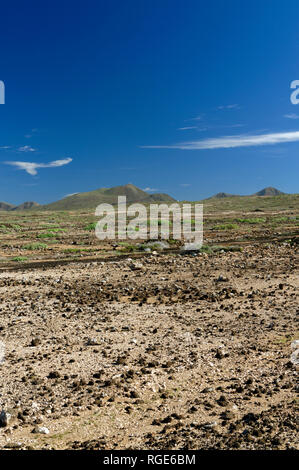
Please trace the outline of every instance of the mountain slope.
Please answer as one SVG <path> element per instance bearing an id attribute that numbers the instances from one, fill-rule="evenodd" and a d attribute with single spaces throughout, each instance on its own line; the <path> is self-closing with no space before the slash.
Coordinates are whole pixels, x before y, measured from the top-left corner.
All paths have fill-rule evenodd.
<path id="1" fill-rule="evenodd" d="M 148 201 L 146 202 L 152 203 L 159 202 L 170 203 L 177 202 L 176 200 L 167 194 L 163 193 L 153 193 L 155 194 L 148 195 Z"/>
<path id="2" fill-rule="evenodd" d="M 0 211 L 6 211 L 13 210 L 15 206 L 11 204 L 4 202 L 0 202 Z"/>
<path id="3" fill-rule="evenodd" d="M 245 196 L 236 195 L 223 192 L 220 192 L 211 197 L 206 199 L 218 199 L 234 197 L 243 197 L 262 196 L 275 196 L 287 194 L 273 187 L 267 187 L 265 188 L 264 188 L 258 192 L 251 195 Z"/>
<path id="4" fill-rule="evenodd" d="M 41 206 L 37 203 L 33 201 L 28 201 L 14 207 L 8 210 L 15 211 L 30 210 Z"/>
<path id="5" fill-rule="evenodd" d="M 127 196 L 127 203 L 132 203 L 137 202 L 142 203 L 149 203 L 157 201 L 162 202 L 173 202 L 176 200 L 165 194 L 154 194 L 150 195 L 132 184 L 127 184 L 127 185 L 110 188 L 101 188 L 93 191 L 82 193 L 78 193 L 64 198 L 60 200 L 44 206 L 41 206 L 40 209 L 45 210 L 71 210 L 96 208 L 96 206 L 102 203 L 117 204 L 118 200 L 118 196 Z"/>
<path id="6" fill-rule="evenodd" d="M 234 197 L 238 195 L 236 195 L 223 192 L 220 192 L 216 194 L 209 199 L 215 198 L 219 198 L 217 199 L 228 197 Z"/>
<path id="7" fill-rule="evenodd" d="M 274 196 L 286 194 L 273 187 L 267 187 L 254 194 L 252 195 L 257 196 Z"/>

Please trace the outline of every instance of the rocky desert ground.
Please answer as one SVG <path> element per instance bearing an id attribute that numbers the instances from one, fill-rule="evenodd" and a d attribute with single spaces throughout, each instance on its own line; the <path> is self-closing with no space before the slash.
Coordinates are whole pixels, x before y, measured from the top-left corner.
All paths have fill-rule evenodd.
<path id="1" fill-rule="evenodd" d="M 117 253 L 112 247 L 105 260 L 97 254 L 90 260 L 90 252 L 66 260 L 52 255 L 60 251 L 35 251 L 32 259 L 22 259 L 24 248 L 38 233 L 32 223 L 27 230 L 4 233 L 2 243 L 2 263 L 0 271 L 0 337 L 3 359 L 0 365 L 0 449 L 298 449 L 298 437 L 296 416 L 298 405 L 297 365 L 291 359 L 293 343 L 299 338 L 295 319 L 298 312 L 298 239 L 294 234 L 294 216 L 290 216 L 290 227 L 270 229 L 264 226 L 244 239 L 243 229 L 207 231 L 207 241 L 223 244 L 223 248 L 190 253 L 179 250 Z M 58 241 L 65 251 L 77 237 L 64 235 Z M 245 243 L 232 243 L 240 239 L 240 230 Z M 18 255 L 19 260 L 11 260 L 12 252 Z"/>

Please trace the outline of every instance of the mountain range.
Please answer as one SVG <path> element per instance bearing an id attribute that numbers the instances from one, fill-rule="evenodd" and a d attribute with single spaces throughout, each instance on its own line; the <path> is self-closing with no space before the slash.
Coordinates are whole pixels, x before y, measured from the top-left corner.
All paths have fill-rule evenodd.
<path id="1" fill-rule="evenodd" d="M 102 188 L 88 192 L 77 193 L 69 195 L 55 202 L 45 205 L 41 205 L 35 202 L 26 202 L 18 206 L 14 206 L 5 202 L 0 202 L 0 211 L 35 210 L 47 210 L 51 211 L 85 209 L 95 209 L 96 206 L 102 203 L 117 204 L 118 200 L 118 196 L 126 196 L 127 200 L 127 203 L 152 203 L 156 202 L 167 203 L 175 202 L 176 200 L 167 194 L 161 193 L 156 193 L 150 194 L 131 184 L 120 186 L 109 188 Z"/>
<path id="2" fill-rule="evenodd" d="M 283 195 L 287 193 L 285 193 L 273 187 L 267 187 L 249 196 L 274 196 Z M 236 197 L 241 197 L 240 195 L 236 195 L 223 192 L 221 192 L 216 194 L 210 198 L 208 199 L 217 198 Z"/>
<path id="3" fill-rule="evenodd" d="M 141 189 L 131 184 L 109 188 L 102 188 L 91 191 L 69 195 L 55 202 L 45 205 L 41 205 L 36 202 L 30 201 L 17 206 L 4 202 L 0 202 L 0 211 L 13 211 L 36 210 L 47 210 L 51 211 L 62 210 L 93 209 L 98 205 L 102 203 L 117 204 L 118 200 L 118 196 L 127 196 L 127 203 L 167 203 L 176 202 L 176 200 L 167 194 L 163 193 L 157 193 L 149 194 Z M 273 187 L 268 187 L 250 196 L 276 196 L 286 194 Z M 207 199 L 233 197 L 237 197 L 237 195 L 221 192 Z"/>

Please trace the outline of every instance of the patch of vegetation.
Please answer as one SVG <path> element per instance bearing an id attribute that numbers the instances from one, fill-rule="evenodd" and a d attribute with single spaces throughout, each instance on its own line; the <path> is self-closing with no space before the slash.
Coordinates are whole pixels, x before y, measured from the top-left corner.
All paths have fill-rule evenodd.
<path id="1" fill-rule="evenodd" d="M 9 223 L 5 225 L 5 224 L 0 225 L 0 230 L 4 232 L 5 233 L 10 233 L 12 231 L 16 231 L 18 232 L 22 230 L 22 227 L 20 225 L 16 224 Z"/>
<path id="2" fill-rule="evenodd" d="M 66 232 L 66 229 L 58 228 L 50 228 L 49 227 L 48 232 L 52 233 L 65 232 Z"/>
<path id="3" fill-rule="evenodd" d="M 28 260 L 28 258 L 23 256 L 18 256 L 16 257 L 15 257 L 11 260 L 14 261 L 19 262 L 23 262 Z"/>
<path id="4" fill-rule="evenodd" d="M 160 220 L 162 219 L 154 220 L 152 219 L 148 221 L 148 226 L 156 226 L 156 225 L 160 226 L 165 225 L 165 226 L 167 225 L 171 226 L 172 225 L 172 221 L 170 220 Z"/>
<path id="5" fill-rule="evenodd" d="M 138 250 L 138 249 L 137 245 L 126 243 L 128 242 L 119 242 L 119 245 L 123 247 L 122 252 L 133 252 Z"/>
<path id="6" fill-rule="evenodd" d="M 213 251 L 211 247 L 207 245 L 202 245 L 201 249 L 200 247 L 200 252 L 202 253 L 206 253 L 209 254 L 213 253 Z"/>
<path id="7" fill-rule="evenodd" d="M 217 225 L 212 228 L 215 230 L 236 230 L 240 227 L 236 224 L 230 223 L 226 224 L 223 224 Z"/>
<path id="8" fill-rule="evenodd" d="M 73 253 L 88 252 L 92 252 L 96 251 L 96 249 L 88 248 L 68 248 L 62 251 L 65 253 Z"/>
<path id="9" fill-rule="evenodd" d="M 201 253 L 205 253 L 210 254 L 220 252 L 222 251 L 227 252 L 240 252 L 242 251 L 242 247 L 236 245 L 230 246 L 213 246 L 203 245 L 200 250 Z"/>
<path id="10" fill-rule="evenodd" d="M 41 243 L 38 242 L 29 244 L 23 246 L 23 249 L 30 250 L 44 250 L 48 248 L 48 245 L 44 243 Z"/>
<path id="11" fill-rule="evenodd" d="M 220 251 L 229 252 L 242 252 L 242 247 L 235 245 L 231 246 L 212 246 L 213 253 L 214 252 L 222 252 Z"/>
<path id="12" fill-rule="evenodd" d="M 276 222 L 286 222 L 290 220 L 290 218 L 285 216 L 281 216 L 283 217 L 275 217 L 274 220 Z"/>
<path id="13" fill-rule="evenodd" d="M 256 224 L 265 223 L 266 221 L 266 219 L 264 218 L 237 218 L 236 221 L 243 224 Z"/>
<path id="14" fill-rule="evenodd" d="M 8 233 L 10 232 L 7 227 L 7 226 L 2 224 L 1 226 L 0 224 L 0 231 L 3 233 Z"/>
<path id="15" fill-rule="evenodd" d="M 22 229 L 22 227 L 20 225 L 16 224 L 11 224 L 11 228 L 16 231 L 21 231 Z"/>
<path id="16" fill-rule="evenodd" d="M 37 235 L 37 238 L 54 238 L 55 236 L 55 234 L 51 232 L 45 232 L 47 233 L 42 233 Z"/>
<path id="17" fill-rule="evenodd" d="M 191 225 L 191 226 L 195 226 L 196 220 L 194 219 L 184 219 L 183 222 L 184 224 L 188 224 L 187 223 Z"/>
<path id="18" fill-rule="evenodd" d="M 95 222 L 91 223 L 84 228 L 84 230 L 91 231 L 95 230 L 97 223 L 98 222 Z"/>
<path id="19" fill-rule="evenodd" d="M 176 245 L 178 242 L 178 240 L 171 238 L 172 239 L 168 239 L 167 241 L 169 244 L 170 245 Z"/>

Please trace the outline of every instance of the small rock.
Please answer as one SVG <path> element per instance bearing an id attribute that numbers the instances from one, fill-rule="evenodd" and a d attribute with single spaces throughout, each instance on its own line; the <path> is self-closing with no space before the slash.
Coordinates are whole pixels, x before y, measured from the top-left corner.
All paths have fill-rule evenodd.
<path id="1" fill-rule="evenodd" d="M 99 345 L 99 343 L 97 339 L 95 338 L 88 338 L 87 341 L 86 345 L 88 346 L 92 346 Z"/>
<path id="2" fill-rule="evenodd" d="M 129 266 L 131 269 L 132 270 L 139 270 L 143 268 L 143 265 L 141 263 L 137 262 L 134 262 L 129 265 Z"/>
<path id="3" fill-rule="evenodd" d="M 41 426 L 43 427 L 38 427 L 38 426 L 34 428 L 32 432 L 34 433 L 43 434 L 49 434 L 49 429 L 45 427 Z"/>
<path id="4" fill-rule="evenodd" d="M 231 410 L 227 410 L 225 411 L 221 414 L 221 418 L 225 420 L 230 420 L 235 418 L 235 413 Z"/>
<path id="5" fill-rule="evenodd" d="M 4 410 L 2 410 L 0 414 L 0 427 L 4 427 L 8 426 L 9 423 L 11 419 L 11 415 L 7 412 Z"/>
<path id="6" fill-rule="evenodd" d="M 20 442 L 9 442 L 5 444 L 5 448 L 10 449 L 20 449 L 22 447 L 22 443 Z"/>
<path id="7" fill-rule="evenodd" d="M 222 353 L 221 349 L 218 349 L 215 356 L 217 359 L 222 359 L 224 356 L 223 351 Z"/>
<path id="8" fill-rule="evenodd" d="M 219 275 L 217 279 L 216 278 L 216 282 L 227 282 L 228 280 L 227 278 L 222 275 Z"/>
<path id="9" fill-rule="evenodd" d="M 208 428 L 212 428 L 216 427 L 218 423 L 215 421 L 214 422 L 208 423 L 205 424 L 205 427 Z"/>
<path id="10" fill-rule="evenodd" d="M 228 406 L 229 403 L 227 399 L 223 394 L 222 397 L 221 395 L 218 401 L 217 401 L 220 406 Z"/>
<path id="11" fill-rule="evenodd" d="M 39 346 L 37 345 L 41 344 L 41 342 L 40 338 L 36 337 L 37 338 L 33 338 L 31 342 L 30 346 L 34 347 L 35 346 Z"/>
<path id="12" fill-rule="evenodd" d="M 51 371 L 48 376 L 49 379 L 55 379 L 60 377 L 60 373 L 57 371 Z"/>

